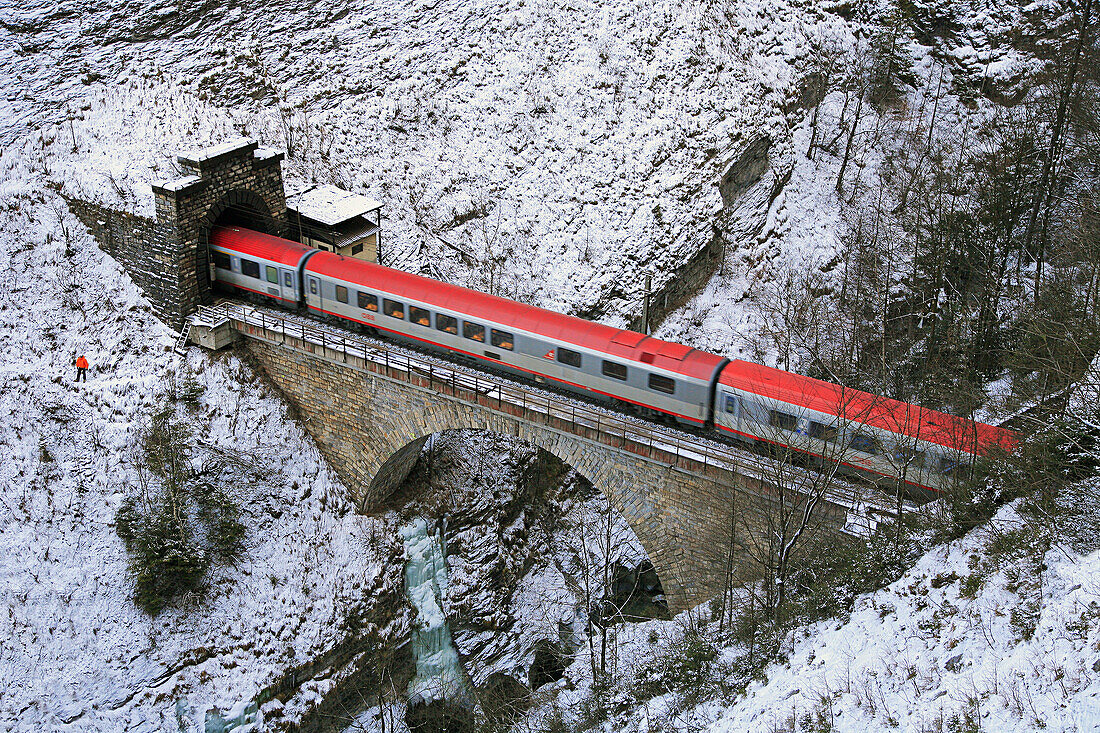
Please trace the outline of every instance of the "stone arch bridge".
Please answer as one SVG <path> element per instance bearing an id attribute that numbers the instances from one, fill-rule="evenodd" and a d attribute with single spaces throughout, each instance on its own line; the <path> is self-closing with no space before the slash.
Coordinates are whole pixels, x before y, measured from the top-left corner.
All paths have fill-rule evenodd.
<path id="1" fill-rule="evenodd" d="M 762 458 L 540 391 L 384 346 L 299 317 L 229 302 L 212 310 L 206 244 L 211 226 L 230 222 L 282 236 L 288 227 L 280 154 L 244 138 L 178 155 L 181 178 L 152 185 L 156 219 L 73 199 L 68 202 L 107 252 L 119 259 L 149 298 L 156 313 L 175 329 L 186 323 L 194 340 L 211 348 L 243 336 L 250 351 L 306 419 L 305 425 L 365 512 L 377 506 L 407 476 L 429 434 L 453 428 L 479 428 L 512 435 L 548 451 L 575 468 L 608 496 L 636 533 L 661 577 L 671 611 L 682 609 L 719 593 L 730 560 L 731 529 L 736 523 L 745 533 L 761 533 L 758 511 L 774 504 L 774 472 Z M 844 523 L 850 498 L 839 497 L 819 503 L 819 523 L 836 528 Z"/>
<path id="2" fill-rule="evenodd" d="M 482 429 L 513 436 L 543 449 L 575 468 L 607 496 L 633 529 L 657 570 L 673 614 L 719 594 L 730 557 L 732 525 L 740 532 L 753 532 L 753 523 L 742 521 L 771 500 L 766 459 L 535 389 L 381 343 L 303 317 L 231 300 L 201 310 L 189 319 L 189 339 L 202 346 L 215 349 L 239 339 L 304 418 L 305 428 L 352 492 L 360 511 L 370 512 L 404 481 L 430 434 L 456 428 Z M 852 497 L 834 496 L 818 505 L 820 525 L 838 531 L 846 521 Z"/>

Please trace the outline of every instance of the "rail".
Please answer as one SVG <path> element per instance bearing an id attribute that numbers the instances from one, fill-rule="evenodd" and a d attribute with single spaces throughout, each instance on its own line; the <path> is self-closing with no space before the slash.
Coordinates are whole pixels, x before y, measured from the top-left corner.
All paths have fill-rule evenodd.
<path id="1" fill-rule="evenodd" d="M 447 396 L 605 444 L 705 477 L 727 482 L 730 474 L 740 474 L 767 483 L 775 477 L 776 464 L 769 459 L 695 435 L 618 414 L 575 399 L 464 368 L 429 355 L 408 351 L 311 319 L 227 299 L 201 309 L 189 318 L 191 325 L 211 327 L 227 322 L 250 337 L 259 337 L 252 328 L 276 335 L 285 345 L 289 338 L 320 348 L 322 357 L 332 352 L 345 363 L 351 358 L 362 360 L 369 370 Z M 843 490 L 830 491 L 825 499 L 840 507 L 890 514 L 889 504 L 871 489 L 843 484 Z"/>

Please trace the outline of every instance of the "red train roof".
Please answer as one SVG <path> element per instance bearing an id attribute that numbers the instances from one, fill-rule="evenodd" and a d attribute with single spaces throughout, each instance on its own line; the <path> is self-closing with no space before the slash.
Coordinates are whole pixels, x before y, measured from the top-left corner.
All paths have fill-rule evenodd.
<path id="1" fill-rule="evenodd" d="M 1015 434 L 1007 430 L 845 387 L 827 382 L 736 359 L 726 366 L 719 380 L 722 384 L 779 401 L 838 416 L 875 427 L 967 452 L 976 452 L 970 447 L 976 445 L 980 454 L 995 446 L 1011 452 L 1018 443 Z"/>
<path id="2" fill-rule="evenodd" d="M 287 266 L 298 267 L 303 257 L 316 250 L 296 242 L 242 228 L 217 226 L 211 229 L 209 240 L 211 245 L 229 249 L 244 255 L 274 261 Z"/>
<path id="3" fill-rule="evenodd" d="M 560 342 L 590 349 L 627 360 L 644 363 L 686 376 L 708 381 L 723 358 L 718 356 L 622 329 L 618 329 L 473 290 L 333 253 L 321 252 L 309 260 L 307 270 L 321 275 L 359 284 L 432 305 L 443 310 L 491 320 L 500 325 L 539 334 Z"/>

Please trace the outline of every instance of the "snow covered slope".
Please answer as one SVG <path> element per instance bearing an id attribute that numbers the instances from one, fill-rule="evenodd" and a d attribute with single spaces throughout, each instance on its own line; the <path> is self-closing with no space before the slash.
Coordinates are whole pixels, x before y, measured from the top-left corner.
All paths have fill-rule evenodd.
<path id="1" fill-rule="evenodd" d="M 71 191 L 147 214 L 152 206 L 146 183 L 171 174 L 173 152 L 247 133 L 289 152 L 288 177 L 292 182 L 333 181 L 382 199 L 395 263 L 571 312 L 603 316 L 616 323 L 637 315 L 646 272 L 659 287 L 669 274 L 723 229 L 754 233 L 767 217 L 770 192 L 789 174 L 795 159 L 785 108 L 810 54 L 808 40 L 832 37 L 849 44 L 853 37 L 845 21 L 807 4 L 782 0 L 732 6 L 593 0 L 555 5 L 502 0 L 474 3 L 418 1 L 328 8 L 305 2 L 282 2 L 235 10 L 165 3 L 29 5 L 21 7 L 0 30 L 0 60 L 8 67 L 13 91 L 0 105 L 6 120 L 2 139 L 42 159 L 52 178 Z M 724 202 L 718 183 L 748 145 L 763 136 L 770 140 L 761 190 Z"/>
<path id="2" fill-rule="evenodd" d="M 1050 551 L 1039 575 L 1009 557 L 993 565 L 985 547 L 991 531 L 982 528 L 959 540 L 934 548 L 894 583 L 880 591 L 860 597 L 848 619 L 833 619 L 789 631 L 782 646 L 784 662 L 766 668 L 766 681 L 751 681 L 743 694 L 735 691 L 746 680 L 737 660 L 747 649 L 737 644 L 719 650 L 713 675 L 702 677 L 692 690 L 681 690 L 637 702 L 632 691 L 662 653 L 693 629 L 707 628 L 709 617 L 704 606 L 671 620 L 624 627 L 618 634 L 617 686 L 608 693 L 609 722 L 583 730 L 739 733 L 746 731 L 816 732 L 821 731 L 1052 731 L 1079 733 L 1100 732 L 1100 551 L 1082 555 L 1063 545 Z M 555 700 L 534 713 L 534 719 L 550 719 L 555 706 L 569 722 L 582 718 L 592 692 L 587 660 L 581 658 L 566 673 L 567 682 Z M 989 525 L 1003 536 L 1022 526 L 1020 517 L 1011 506 L 1003 508 Z M 684 704 L 684 697 L 704 688 L 712 690 L 708 703 Z"/>
<path id="3" fill-rule="evenodd" d="M 883 730 L 1100 731 L 1100 551 L 1083 557 L 1064 547 L 1050 551 L 1039 589 L 1029 587 L 1017 562 L 1006 563 L 976 583 L 989 534 L 981 529 L 956 542 L 930 552 L 900 579 L 880 592 L 861 598 L 847 623 L 826 622 L 805 630 L 805 638 L 794 641 L 788 663 L 768 670 L 769 683 L 752 687 L 745 699 L 723 711 L 708 711 L 710 730 L 724 733 L 796 724 L 806 718 L 830 721 L 836 731 Z M 1014 510 L 1007 506 L 991 523 L 1003 533 L 1020 524 Z"/>
<path id="4" fill-rule="evenodd" d="M 385 581 L 381 523 L 351 515 L 341 488 L 280 404 L 238 362 L 190 358 L 206 393 L 200 417 L 204 441 L 269 457 L 278 479 L 241 497 L 250 532 L 246 561 L 213 577 L 209 601 L 188 598 L 153 621 L 133 609 L 125 576 L 126 557 L 111 525 L 116 508 L 135 481 L 133 445 L 170 369 L 170 334 L 154 320 L 128 278 L 92 244 L 49 187 L 148 215 L 152 204 L 148 182 L 175 174 L 173 153 L 247 133 L 290 153 L 285 169 L 290 182 L 330 181 L 383 200 L 395 264 L 559 309 L 622 323 L 638 313 L 645 273 L 660 280 L 714 235 L 714 225 L 748 233 L 698 299 L 666 323 L 662 335 L 731 354 L 754 343 L 762 329 L 753 300 L 773 263 L 829 266 L 843 222 L 833 188 L 838 161 L 805 159 L 808 118 L 790 104 L 822 45 L 857 52 L 857 25 L 806 0 L 761 0 L 732 4 L 629 0 L 344 2 L 328 4 L 289 0 L 239 7 L 160 0 L 31 2 L 0 11 L 0 339 L 0 442 L 9 458 L 0 464 L 0 720 L 18 729 L 166 729 L 212 705 L 228 710 L 333 642 L 368 590 Z M 1034 638 L 1019 643 L 1005 625 L 1015 601 L 997 574 L 972 599 L 959 597 L 959 580 L 931 587 L 933 578 L 960 572 L 978 539 L 968 538 L 926 559 L 905 580 L 867 599 L 846 626 L 818 625 L 795 647 L 791 667 L 770 670 L 773 681 L 734 705 L 692 711 L 700 725 L 728 731 L 786 726 L 787 716 L 828 709 L 840 730 L 932 729 L 939 717 L 976 715 L 986 728 L 1089 729 L 1097 685 L 1095 624 L 1077 632 L 1096 595 L 1097 557 L 1050 557 L 1049 593 Z M 1060 12 L 1058 3 L 937 2 L 914 3 L 922 17 L 955 20 L 943 49 L 958 76 L 1012 98 L 1020 71 L 1035 63 L 1032 52 L 1003 43 L 1022 25 L 1028 45 L 1041 49 Z M 736 202 L 724 201 L 719 185 L 732 160 L 762 135 L 771 140 L 761 184 Z M 78 350 L 89 355 L 94 369 L 88 385 L 70 385 L 71 358 Z M 929 49 L 915 49 L 920 80 L 933 79 Z M 836 122 L 843 100 L 827 97 L 822 114 Z M 872 135 L 884 120 L 869 114 L 864 124 Z M 630 632 L 647 645 L 650 624 Z M 774 202 L 772 186 L 791 178 Z M 959 114 L 957 99 L 939 113 Z M 641 730 L 642 710 L 627 725 Z"/>
<path id="5" fill-rule="evenodd" d="M 286 407 L 233 356 L 212 361 L 193 348 L 188 361 L 205 392 L 194 418 L 200 440 L 214 446 L 251 453 L 273 469 L 270 484 L 241 487 L 239 496 L 248 547 L 238 567 L 219 570 L 210 577 L 204 597 L 184 597 L 153 620 L 133 605 L 125 551 L 113 528 L 117 506 L 136 486 L 139 437 L 177 359 L 170 351 L 173 335 L 152 317 L 148 305 L 118 265 L 99 250 L 41 178 L 10 153 L 4 156 L 0 190 L 0 416 L 0 640 L 0 728 L 7 730 L 175 730 L 177 717 L 199 722 L 210 705 L 224 711 L 251 697 L 346 634 L 345 623 L 387 579 L 381 561 L 387 549 L 380 521 L 355 515 L 343 498 L 345 492 L 307 436 L 286 417 Z M 77 352 L 86 354 L 93 366 L 87 383 L 74 384 L 71 364 Z"/>

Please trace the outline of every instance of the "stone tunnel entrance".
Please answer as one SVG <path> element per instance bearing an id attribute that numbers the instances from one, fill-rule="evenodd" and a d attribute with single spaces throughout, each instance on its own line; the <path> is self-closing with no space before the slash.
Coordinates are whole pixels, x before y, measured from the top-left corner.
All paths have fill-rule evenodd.
<path id="1" fill-rule="evenodd" d="M 194 249 L 195 267 L 200 291 L 210 291 L 212 287 L 210 263 L 209 242 L 210 233 L 214 226 L 240 227 L 278 236 L 285 234 L 284 222 L 272 216 L 271 208 L 263 198 L 248 188 L 237 188 L 225 192 L 220 198 L 212 204 L 202 222 L 199 232 L 199 244 Z"/>
<path id="2" fill-rule="evenodd" d="M 178 180 L 153 185 L 157 216 L 158 239 L 171 254 L 168 260 L 171 271 L 165 287 L 148 293 L 170 325 L 179 326 L 183 317 L 212 300 L 209 264 L 208 241 L 210 229 L 217 224 L 237 225 L 279 236 L 286 234 L 286 205 L 281 169 L 282 154 L 260 148 L 254 140 L 240 139 L 229 143 L 180 154 L 176 159 L 187 174 Z"/>
<path id="3" fill-rule="evenodd" d="M 212 206 L 204 222 L 204 233 L 208 234 L 210 228 L 214 226 L 232 226 L 250 229 L 270 234 L 277 234 L 285 227 L 273 218 L 269 207 L 263 199 L 251 190 L 245 189 L 236 189 L 227 192 Z"/>
<path id="4" fill-rule="evenodd" d="M 186 317 L 212 300 L 209 267 L 208 240 L 210 228 L 216 224 L 238 225 L 283 237 L 287 232 L 286 204 L 281 167 L 283 154 L 261 147 L 251 139 L 243 138 L 222 144 L 179 154 L 176 159 L 182 177 L 152 184 L 156 219 L 123 212 L 79 199 L 67 199 L 74 213 L 85 223 L 104 249 L 121 262 L 148 298 L 157 316 L 174 329 L 181 328 Z"/>

